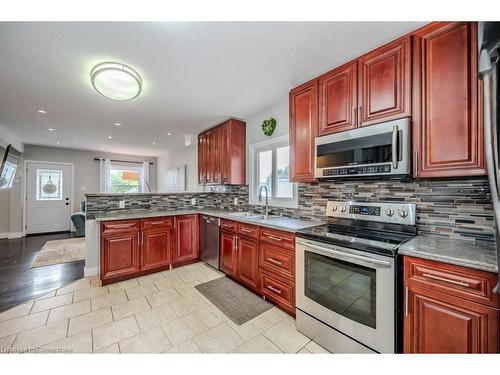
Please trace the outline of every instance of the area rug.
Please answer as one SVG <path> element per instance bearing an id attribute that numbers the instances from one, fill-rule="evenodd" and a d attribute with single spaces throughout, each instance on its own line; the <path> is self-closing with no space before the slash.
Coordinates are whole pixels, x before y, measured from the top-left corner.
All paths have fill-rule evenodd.
<path id="1" fill-rule="evenodd" d="M 273 307 L 273 305 L 259 297 L 240 285 L 226 277 L 222 277 L 202 284 L 196 285 L 195 288 L 214 304 L 220 310 L 236 324 L 240 325 L 254 318 Z"/>
<path id="2" fill-rule="evenodd" d="M 47 241 L 37 255 L 30 268 L 35 268 L 58 264 L 84 260 L 85 258 L 85 238 L 72 238 L 68 239 Z"/>

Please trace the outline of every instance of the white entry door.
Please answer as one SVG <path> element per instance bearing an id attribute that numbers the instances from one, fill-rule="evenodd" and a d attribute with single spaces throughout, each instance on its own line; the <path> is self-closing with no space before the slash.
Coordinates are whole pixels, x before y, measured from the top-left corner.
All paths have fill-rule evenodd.
<path id="1" fill-rule="evenodd" d="M 71 230 L 71 188 L 72 168 L 70 165 L 28 162 L 27 164 L 26 207 L 26 234 L 65 231 Z"/>

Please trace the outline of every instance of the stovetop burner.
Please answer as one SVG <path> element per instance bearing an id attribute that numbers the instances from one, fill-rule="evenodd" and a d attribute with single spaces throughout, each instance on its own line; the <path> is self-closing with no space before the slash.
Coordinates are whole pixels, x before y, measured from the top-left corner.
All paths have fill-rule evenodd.
<path id="1" fill-rule="evenodd" d="M 301 230 L 297 232 L 297 237 L 304 238 L 363 251 L 390 256 L 395 256 L 400 245 L 416 236 L 415 209 L 414 205 L 408 204 L 378 203 L 334 202 L 328 201 L 327 208 L 328 224 Z"/>

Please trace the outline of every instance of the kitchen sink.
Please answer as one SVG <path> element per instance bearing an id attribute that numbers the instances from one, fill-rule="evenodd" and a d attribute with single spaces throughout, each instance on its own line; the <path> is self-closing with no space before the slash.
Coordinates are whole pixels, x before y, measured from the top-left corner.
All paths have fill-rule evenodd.
<path id="1" fill-rule="evenodd" d="M 264 215 L 258 214 L 251 212 L 233 212 L 235 213 L 230 213 L 227 215 L 234 217 L 246 218 L 249 219 L 256 220 L 260 219 L 264 217 Z"/>

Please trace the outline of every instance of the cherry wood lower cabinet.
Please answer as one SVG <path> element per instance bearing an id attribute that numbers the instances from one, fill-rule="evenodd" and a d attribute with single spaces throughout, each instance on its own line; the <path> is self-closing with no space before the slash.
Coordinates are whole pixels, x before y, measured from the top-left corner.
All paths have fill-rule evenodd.
<path id="1" fill-rule="evenodd" d="M 238 235 L 236 247 L 237 253 L 237 276 L 238 280 L 253 290 L 258 290 L 259 284 L 259 264 L 258 260 L 259 250 L 259 246 L 258 241 L 253 239 Z"/>
<path id="2" fill-rule="evenodd" d="M 173 265 L 180 265 L 197 260 L 199 257 L 199 216 L 195 214 L 193 215 L 184 215 L 175 217 L 175 248 L 173 254 Z"/>
<path id="3" fill-rule="evenodd" d="M 410 257 L 405 257 L 404 266 L 405 293 L 404 320 L 404 353 L 499 353 L 499 308 L 498 298 L 492 291 L 496 281 L 496 274 Z"/>
<path id="4" fill-rule="evenodd" d="M 100 266 L 100 276 L 104 284 L 109 280 L 125 278 L 129 275 L 140 272 L 140 259 L 139 238 L 140 220 L 131 220 L 129 221 L 112 221 L 101 223 Z"/>
<path id="5" fill-rule="evenodd" d="M 229 276 L 236 277 L 237 273 L 236 269 L 237 265 L 237 254 L 235 250 L 236 239 L 236 235 L 233 233 L 225 230 L 221 230 L 220 235 L 220 267 L 222 272 Z"/>
<path id="6" fill-rule="evenodd" d="M 100 275 L 103 285 L 167 269 L 173 265 L 177 266 L 197 261 L 199 257 L 199 232 L 198 215 L 184 215 L 175 217 L 162 217 L 137 220 L 127 220 L 109 221 L 101 223 L 100 258 Z"/>

